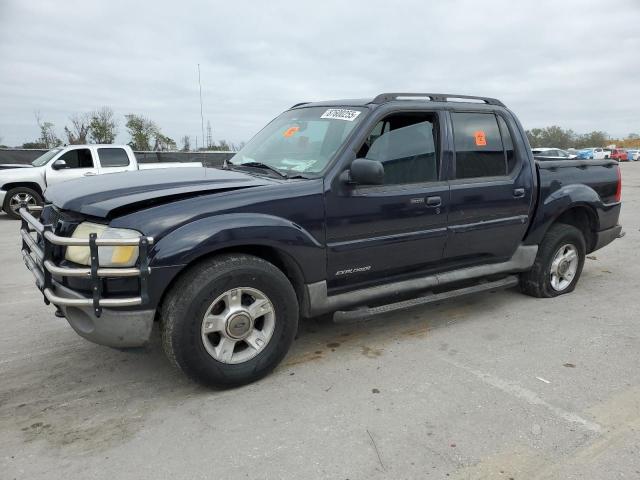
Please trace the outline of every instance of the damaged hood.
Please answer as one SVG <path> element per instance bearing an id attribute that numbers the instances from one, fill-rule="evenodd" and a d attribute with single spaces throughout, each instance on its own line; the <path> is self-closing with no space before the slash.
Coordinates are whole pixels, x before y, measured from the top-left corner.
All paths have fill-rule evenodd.
<path id="1" fill-rule="evenodd" d="M 74 180 L 50 186 L 45 193 L 46 200 L 61 209 L 80 213 L 84 215 L 105 218 L 110 218 L 121 213 L 133 211 L 147 207 L 194 196 L 266 185 L 276 183 L 275 179 L 258 177 L 241 172 L 211 168 L 194 167 L 186 168 L 147 170 L 101 175 Z"/>

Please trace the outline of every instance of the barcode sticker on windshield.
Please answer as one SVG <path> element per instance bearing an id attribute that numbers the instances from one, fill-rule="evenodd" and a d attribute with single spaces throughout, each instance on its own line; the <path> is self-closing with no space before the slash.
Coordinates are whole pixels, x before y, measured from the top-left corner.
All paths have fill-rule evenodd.
<path id="1" fill-rule="evenodd" d="M 335 119 L 343 120 L 348 121 L 354 121 L 361 112 L 360 111 L 344 109 L 329 109 L 323 113 L 320 118 Z"/>

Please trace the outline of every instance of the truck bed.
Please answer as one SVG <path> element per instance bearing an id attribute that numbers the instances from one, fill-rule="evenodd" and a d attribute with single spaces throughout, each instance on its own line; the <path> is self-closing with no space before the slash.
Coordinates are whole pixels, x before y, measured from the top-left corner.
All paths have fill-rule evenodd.
<path id="1" fill-rule="evenodd" d="M 609 159 L 602 160 L 565 160 L 543 161 L 536 160 L 536 167 L 540 183 L 542 198 L 546 198 L 555 191 L 568 185 L 585 185 L 592 188 L 598 195 L 604 204 L 614 202 L 618 182 L 617 161 Z"/>
<path id="2" fill-rule="evenodd" d="M 141 170 L 155 169 L 174 168 L 202 167 L 203 166 L 202 162 L 155 162 L 153 163 L 138 163 L 138 169 Z"/>
<path id="3" fill-rule="evenodd" d="M 574 160 L 535 161 L 538 185 L 538 194 L 534 208 L 534 217 L 525 240 L 525 244 L 539 244 L 549 224 L 557 219 L 571 204 L 588 212 L 589 229 L 594 233 L 593 242 L 597 242 L 602 232 L 619 228 L 617 224 L 621 207 L 619 187 L 620 172 L 618 162 L 610 159 L 594 160 Z M 594 243 L 591 247 L 595 249 L 598 244 Z"/>

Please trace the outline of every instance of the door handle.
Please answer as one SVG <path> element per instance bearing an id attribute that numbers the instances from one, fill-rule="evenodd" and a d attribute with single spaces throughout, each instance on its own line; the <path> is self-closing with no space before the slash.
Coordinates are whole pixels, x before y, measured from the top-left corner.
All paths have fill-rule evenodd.
<path id="1" fill-rule="evenodd" d="M 514 198 L 520 198 L 524 197 L 526 192 L 524 188 L 516 188 L 515 190 L 514 188 L 513 194 Z"/>
<path id="2" fill-rule="evenodd" d="M 97 174 L 94 172 L 86 172 L 82 175 L 85 176 L 94 176 Z"/>
<path id="3" fill-rule="evenodd" d="M 429 207 L 438 207 L 442 205 L 442 200 L 440 196 L 431 196 L 426 198 L 426 205 Z"/>

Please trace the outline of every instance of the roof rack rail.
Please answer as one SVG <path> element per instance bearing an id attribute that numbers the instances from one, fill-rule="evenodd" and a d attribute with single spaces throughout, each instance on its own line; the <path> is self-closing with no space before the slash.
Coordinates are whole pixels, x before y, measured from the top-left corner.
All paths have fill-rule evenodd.
<path id="1" fill-rule="evenodd" d="M 495 98 L 475 96 L 437 93 L 383 93 L 376 96 L 370 103 L 375 104 L 380 104 L 395 100 L 401 100 L 406 99 L 410 100 L 417 99 L 427 100 L 436 102 L 461 101 L 471 100 L 472 101 L 483 102 L 490 105 L 505 107 L 503 103 Z"/>

